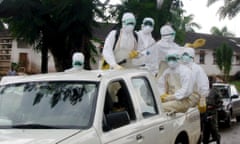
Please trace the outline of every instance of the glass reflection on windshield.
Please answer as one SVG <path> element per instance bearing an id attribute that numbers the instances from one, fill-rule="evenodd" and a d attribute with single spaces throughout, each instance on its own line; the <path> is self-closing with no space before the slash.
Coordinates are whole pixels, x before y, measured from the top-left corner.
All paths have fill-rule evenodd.
<path id="1" fill-rule="evenodd" d="M 39 128 L 48 128 L 46 127 L 53 128 L 86 128 L 90 126 L 92 120 L 91 116 L 93 112 L 95 106 L 95 102 L 97 90 L 97 83 L 89 82 L 60 82 L 39 82 L 25 83 L 8 85 L 0 87 L 0 127 L 18 127 L 22 128 L 31 126 Z"/>

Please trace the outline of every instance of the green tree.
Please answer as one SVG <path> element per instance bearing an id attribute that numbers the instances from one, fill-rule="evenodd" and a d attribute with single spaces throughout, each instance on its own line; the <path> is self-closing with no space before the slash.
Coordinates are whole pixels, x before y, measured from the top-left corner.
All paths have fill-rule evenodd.
<path id="1" fill-rule="evenodd" d="M 229 32 L 226 26 L 225 25 L 222 29 L 216 28 L 218 27 L 213 26 L 210 31 L 211 31 L 212 34 L 218 36 L 230 37 L 234 37 L 235 35 L 233 33 Z"/>
<path id="2" fill-rule="evenodd" d="M 17 38 L 23 38 L 27 42 L 31 44 L 37 43 L 37 49 L 41 50 L 42 54 L 42 72 L 47 72 L 47 64 L 48 60 L 47 55 L 49 49 L 52 54 L 54 59 L 55 65 L 57 71 L 62 71 L 67 68 L 71 67 L 72 54 L 77 51 L 83 52 L 85 55 L 85 68 L 90 70 L 90 64 L 91 52 L 95 51 L 93 46 L 90 40 L 92 39 L 92 30 L 93 26 L 98 26 L 94 18 L 96 15 L 102 18 L 102 6 L 98 6 L 102 3 L 98 0 L 91 0 L 93 1 L 85 0 L 57 0 L 59 1 L 51 0 L 4 0 L 0 5 L 0 17 L 4 17 L 6 22 L 9 24 L 9 29 L 13 35 Z"/>
<path id="3" fill-rule="evenodd" d="M 223 6 L 221 6 L 218 10 L 218 14 L 219 12 L 220 19 L 224 19 L 226 17 L 230 18 L 230 19 L 234 17 L 239 13 L 240 9 L 240 1 L 238 0 L 224 0 L 224 2 Z M 221 0 L 208 0 L 208 1 L 207 5 L 209 6 Z"/>
<path id="4" fill-rule="evenodd" d="M 216 49 L 216 62 L 218 67 L 223 74 L 225 82 L 226 81 L 230 80 L 229 79 L 229 74 L 231 70 L 232 66 L 232 62 L 233 52 L 232 48 L 229 47 L 225 44 L 224 43 L 221 47 Z"/>
<path id="5" fill-rule="evenodd" d="M 0 19 L 0 31 L 3 31 L 5 29 L 3 21 Z"/>
<path id="6" fill-rule="evenodd" d="M 200 25 L 194 22 L 193 23 L 194 15 L 191 14 L 186 16 L 184 15 L 186 11 L 183 8 L 183 4 L 181 0 L 173 0 L 170 11 L 172 15 L 171 18 L 171 22 L 176 31 L 178 35 L 176 35 L 176 41 L 180 43 L 181 44 L 183 44 L 184 40 L 185 32 L 188 31 L 194 32 L 194 28 L 200 29 L 201 27 Z"/>

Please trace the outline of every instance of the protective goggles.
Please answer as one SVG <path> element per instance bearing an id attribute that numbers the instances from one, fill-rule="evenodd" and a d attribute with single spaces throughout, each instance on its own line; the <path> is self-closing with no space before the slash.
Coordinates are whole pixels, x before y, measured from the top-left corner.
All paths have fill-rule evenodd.
<path id="1" fill-rule="evenodd" d="M 126 25 L 131 25 L 135 26 L 136 22 L 135 19 L 127 19 L 123 21 L 123 24 Z"/>
<path id="2" fill-rule="evenodd" d="M 150 21 L 146 21 L 142 24 L 145 26 L 149 26 L 153 27 L 153 23 Z"/>
<path id="3" fill-rule="evenodd" d="M 175 36 L 177 34 L 174 32 L 172 33 L 166 34 L 162 34 L 162 36 Z"/>
<path id="4" fill-rule="evenodd" d="M 77 61 L 73 62 L 73 65 L 76 66 L 82 66 L 83 64 L 83 63 L 79 61 Z"/>
<path id="5" fill-rule="evenodd" d="M 174 55 L 170 55 L 166 57 L 166 60 L 167 62 L 172 61 L 178 61 L 179 60 L 178 56 Z"/>
<path id="6" fill-rule="evenodd" d="M 191 56 L 186 52 L 185 52 L 181 55 L 183 56 L 187 56 L 191 58 L 194 58 Z"/>

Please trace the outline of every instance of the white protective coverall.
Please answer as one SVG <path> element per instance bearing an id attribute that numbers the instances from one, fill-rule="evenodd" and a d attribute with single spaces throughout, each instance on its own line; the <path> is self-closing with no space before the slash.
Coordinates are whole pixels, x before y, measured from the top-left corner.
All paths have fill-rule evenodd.
<path id="1" fill-rule="evenodd" d="M 148 67 L 152 67 L 153 63 L 152 60 L 153 60 L 147 52 L 144 51 L 147 51 L 154 43 L 155 45 L 155 40 L 152 35 L 152 30 L 153 32 L 155 22 L 154 21 L 152 18 L 148 17 L 147 17 L 145 18 L 144 18 L 141 26 L 141 30 L 137 32 L 138 36 L 138 50 L 140 54 L 136 59 L 133 59 L 133 61 L 134 65 L 144 67 L 142 68 L 151 69 Z M 141 53 L 142 52 L 144 53 Z"/>
<path id="2" fill-rule="evenodd" d="M 206 74 L 202 68 L 202 67 L 197 64 L 194 62 L 195 52 L 193 48 L 184 48 L 182 54 L 181 59 L 183 64 L 187 66 L 192 72 L 193 80 L 192 80 L 194 83 L 193 92 L 199 95 L 200 96 L 200 100 L 199 107 L 200 112 L 204 112 L 206 107 L 206 99 L 204 99 L 208 96 L 209 90 L 209 82 L 208 78 Z"/>
<path id="3" fill-rule="evenodd" d="M 159 88 L 161 99 L 164 94 L 166 96 L 164 101 L 163 102 L 163 109 L 168 112 L 185 112 L 187 111 L 189 107 L 193 107 L 197 105 L 199 101 L 199 96 L 193 93 L 193 88 L 192 73 L 188 67 L 179 63 L 179 54 L 177 50 L 173 50 L 169 51 L 166 57 L 166 60 L 169 67 L 165 70 L 158 80 Z"/>
<path id="4" fill-rule="evenodd" d="M 161 38 L 157 43 L 152 46 L 149 50 L 150 55 L 149 56 L 154 59 L 153 62 L 155 67 L 152 68 L 151 71 L 156 74 L 158 74 L 157 78 L 158 77 L 160 77 L 164 70 L 168 67 L 165 61 L 165 57 L 168 51 L 171 50 L 176 49 L 176 50 L 180 49 L 180 46 L 174 42 L 175 38 L 176 31 L 175 33 L 175 31 L 170 25 L 166 24 L 167 25 L 162 26 L 160 30 Z"/>
<path id="5" fill-rule="evenodd" d="M 72 57 L 72 68 L 68 69 L 65 70 L 65 72 L 73 71 L 82 70 L 84 69 L 84 55 L 80 52 L 75 52 Z"/>
<path id="6" fill-rule="evenodd" d="M 107 36 L 104 45 L 102 54 L 107 63 L 109 64 L 111 68 L 118 69 L 122 69 L 123 67 L 128 68 L 134 67 L 133 66 L 132 61 L 129 57 L 129 53 L 130 54 L 132 50 L 137 50 L 138 45 L 133 33 L 135 27 L 136 21 L 135 17 L 132 13 L 126 12 L 128 13 L 124 13 L 122 19 L 122 27 L 120 30 L 119 38 L 118 39 L 115 48 L 113 48 L 114 46 L 116 34 L 117 30 L 112 30 Z M 118 63 L 125 61 L 123 60 L 127 60 L 126 62 L 121 64 L 121 67 Z"/>
<path id="7" fill-rule="evenodd" d="M 195 52 L 193 48 L 184 48 L 181 58 L 184 65 L 188 66 L 191 69 L 193 77 L 193 82 L 194 80 L 197 90 L 197 92 L 202 96 L 207 97 L 209 92 L 209 81 L 207 76 L 202 67 L 197 64 L 194 62 Z M 186 53 L 187 55 L 184 54 Z"/>

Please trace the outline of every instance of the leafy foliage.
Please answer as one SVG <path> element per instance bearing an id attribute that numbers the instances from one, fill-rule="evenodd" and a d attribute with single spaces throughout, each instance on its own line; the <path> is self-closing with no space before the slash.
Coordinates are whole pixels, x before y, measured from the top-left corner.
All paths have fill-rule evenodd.
<path id="1" fill-rule="evenodd" d="M 225 25 L 222 29 L 216 28 L 218 27 L 213 26 L 210 31 L 211 31 L 212 34 L 218 36 L 233 37 L 234 37 L 234 34 L 228 31 L 227 27 Z"/>
<path id="2" fill-rule="evenodd" d="M 230 70 L 231 72 L 232 64 L 233 50 L 225 44 L 224 43 L 221 47 L 216 49 L 216 59 L 217 65 L 223 74 L 224 76 L 224 80 L 227 81 L 228 81 Z"/>
<path id="3" fill-rule="evenodd" d="M 223 6 L 222 6 L 218 9 L 218 13 L 220 17 L 220 19 L 223 19 L 227 17 L 231 19 L 232 18 L 234 17 L 239 13 L 240 9 L 240 1 L 238 0 L 224 0 L 224 2 Z M 208 0 L 208 1 L 207 5 L 209 6 L 221 0 Z"/>
<path id="4" fill-rule="evenodd" d="M 0 17 L 5 17 L 6 21 L 9 25 L 9 29 L 16 38 L 22 38 L 27 42 L 33 44 L 37 43 L 37 48 L 41 50 L 43 55 L 42 60 L 45 60 L 45 64 L 47 64 L 47 50 L 50 50 L 54 58 L 55 66 L 58 72 L 71 67 L 72 54 L 77 51 L 83 52 L 85 55 L 85 68 L 90 70 L 90 62 L 91 52 L 92 48 L 90 40 L 92 39 L 92 27 L 97 26 L 94 16 L 102 17 L 103 16 L 101 7 L 97 6 L 100 2 L 99 0 L 95 0 L 91 1 L 87 0 L 57 0 L 59 1 L 51 0 L 4 0 L 0 7 Z"/>
<path id="5" fill-rule="evenodd" d="M 5 29 L 3 21 L 0 19 L 0 31 L 3 31 Z"/>

